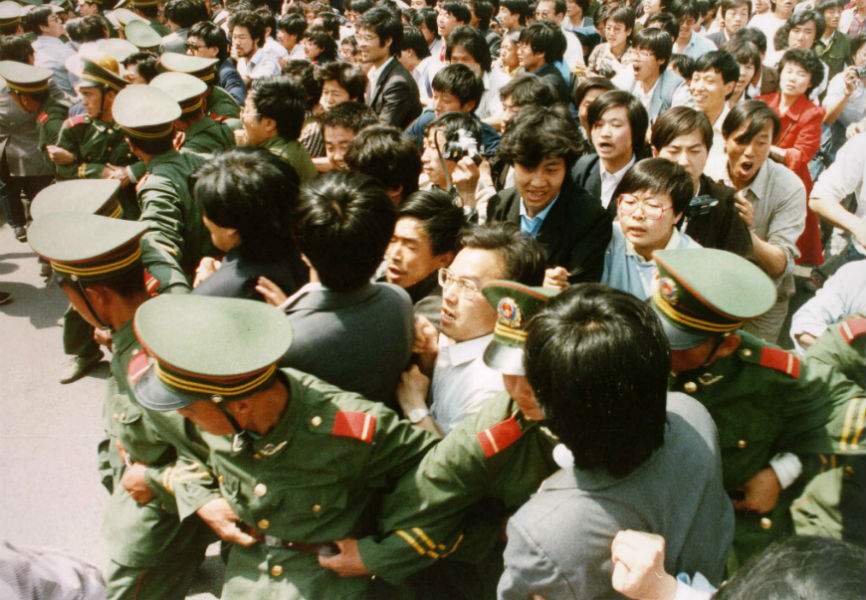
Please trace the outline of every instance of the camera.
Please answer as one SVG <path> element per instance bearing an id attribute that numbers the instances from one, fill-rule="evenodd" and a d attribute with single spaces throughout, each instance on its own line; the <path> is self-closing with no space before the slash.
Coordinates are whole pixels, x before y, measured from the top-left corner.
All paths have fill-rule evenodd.
<path id="1" fill-rule="evenodd" d="M 442 152 L 443 159 L 453 161 L 459 161 L 465 156 L 469 156 L 476 164 L 480 163 L 482 159 L 477 142 L 466 130 L 461 128 L 456 133 L 456 139 L 451 135 L 445 142 Z"/>
<path id="2" fill-rule="evenodd" d="M 692 199 L 686 209 L 686 217 L 691 218 L 696 216 L 700 216 L 708 214 L 712 208 L 718 205 L 719 201 L 714 197 L 707 195 L 698 195 Z"/>

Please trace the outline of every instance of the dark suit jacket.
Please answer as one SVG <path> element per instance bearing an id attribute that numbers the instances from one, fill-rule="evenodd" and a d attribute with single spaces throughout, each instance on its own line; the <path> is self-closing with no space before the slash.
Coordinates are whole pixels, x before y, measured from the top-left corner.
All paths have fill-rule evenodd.
<path id="1" fill-rule="evenodd" d="M 239 74 L 235 65 L 231 59 L 228 58 L 220 63 L 218 73 L 219 85 L 235 99 L 241 107 L 244 105 L 246 94 L 246 88 Z"/>
<path id="2" fill-rule="evenodd" d="M 680 228 L 685 228 L 685 233 L 704 247 L 726 250 L 747 258 L 751 258 L 752 248 L 751 236 L 747 227 L 737 213 L 734 202 L 735 190 L 719 182 L 715 182 L 706 176 L 702 175 L 698 195 L 708 195 L 718 200 L 718 204 L 705 214 L 684 218 L 681 222 Z"/>
<path id="3" fill-rule="evenodd" d="M 584 190 L 600 204 L 601 182 L 600 173 L 599 158 L 597 154 L 592 153 L 583 156 L 575 163 L 571 170 L 570 175 L 575 185 Z"/>
<path id="4" fill-rule="evenodd" d="M 570 82 L 566 82 L 558 68 L 554 65 L 546 62 L 541 68 L 534 72 L 535 75 L 547 81 L 553 85 L 559 94 L 562 102 L 567 105 L 571 103 L 570 90 Z"/>
<path id="5" fill-rule="evenodd" d="M 548 267 L 562 266 L 569 271 L 569 283 L 599 281 L 603 270 L 604 253 L 612 236 L 611 218 L 598 202 L 582 189 L 574 186 L 567 176 L 558 199 L 542 224 L 537 239 L 545 249 Z M 487 216 L 488 221 L 506 221 L 520 226 L 520 196 L 516 188 L 507 188 L 489 200 Z"/>
<path id="6" fill-rule="evenodd" d="M 233 249 L 224 258 L 219 269 L 194 290 L 192 294 L 212 296 L 262 300 L 260 295 L 255 289 L 259 276 L 265 276 L 275 283 L 288 295 L 294 294 L 307 279 L 302 270 L 304 266 L 299 255 L 289 258 L 281 257 L 270 260 L 255 260 L 241 256 L 238 249 Z"/>
<path id="7" fill-rule="evenodd" d="M 394 58 L 389 60 L 377 80 L 376 86 L 369 99 L 368 104 L 383 123 L 395 126 L 404 130 L 421 112 L 421 107 L 417 85 L 412 75 Z"/>

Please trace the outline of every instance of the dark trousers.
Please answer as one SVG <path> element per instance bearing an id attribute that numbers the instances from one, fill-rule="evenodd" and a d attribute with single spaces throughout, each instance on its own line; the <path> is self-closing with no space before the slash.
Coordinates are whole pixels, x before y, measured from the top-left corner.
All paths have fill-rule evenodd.
<path id="1" fill-rule="evenodd" d="M 22 191 L 30 202 L 43 189 L 52 183 L 54 179 L 53 175 L 33 176 L 17 177 L 13 176 L 4 177 L 3 181 L 6 187 L 5 194 L 4 210 L 8 223 L 14 227 L 23 227 L 26 223 L 26 217 L 22 197 Z"/>
<path id="2" fill-rule="evenodd" d="M 99 346 L 93 339 L 94 328 L 74 309 L 70 305 L 64 315 L 63 320 L 63 342 L 64 352 L 68 355 L 87 357 L 94 355 L 99 351 Z"/>

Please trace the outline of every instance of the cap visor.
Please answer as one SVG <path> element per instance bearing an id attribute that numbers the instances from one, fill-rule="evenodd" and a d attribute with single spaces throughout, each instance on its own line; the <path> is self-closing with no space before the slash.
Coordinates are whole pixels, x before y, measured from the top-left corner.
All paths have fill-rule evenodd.
<path id="1" fill-rule="evenodd" d="M 485 364 L 489 367 L 506 375 L 516 375 L 521 376 L 525 375 L 525 371 L 523 363 L 524 354 L 522 348 L 501 344 L 494 340 L 487 345 L 483 357 Z"/>
<path id="2" fill-rule="evenodd" d="M 653 304 L 653 309 L 659 317 L 664 331 L 668 339 L 671 350 L 686 350 L 699 345 L 704 342 L 710 337 L 710 333 L 703 333 L 692 331 L 688 331 L 677 326 Z"/>
<path id="3" fill-rule="evenodd" d="M 168 388 L 160 381 L 154 368 L 150 368 L 134 386 L 135 399 L 143 406 L 148 409 L 161 412 L 171 411 L 188 406 L 196 401 L 204 399 L 202 396 L 183 392 Z"/>

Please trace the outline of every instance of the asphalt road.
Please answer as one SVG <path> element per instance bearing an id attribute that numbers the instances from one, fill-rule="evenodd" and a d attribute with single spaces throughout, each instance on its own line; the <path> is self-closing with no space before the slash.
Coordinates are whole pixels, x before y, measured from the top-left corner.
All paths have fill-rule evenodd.
<path id="1" fill-rule="evenodd" d="M 18 242 L 7 225 L 0 227 L 0 290 L 12 293 L 14 301 L 0 307 L 0 489 L 0 537 L 17 545 L 57 548 L 100 566 L 105 563 L 104 546 L 100 534 L 101 515 L 108 493 L 98 481 L 96 447 L 102 436 L 101 409 L 105 380 L 109 374 L 108 363 L 104 362 L 83 379 L 65 386 L 58 382 L 65 358 L 62 347 L 62 328 L 57 324 L 67 305 L 57 285 L 47 285 L 40 276 L 36 258 L 27 244 Z M 193 586 L 197 599 L 214 598 L 213 592 L 218 593 L 221 568 L 217 558 L 209 557 Z M 214 545 L 208 554 L 216 554 Z"/>

